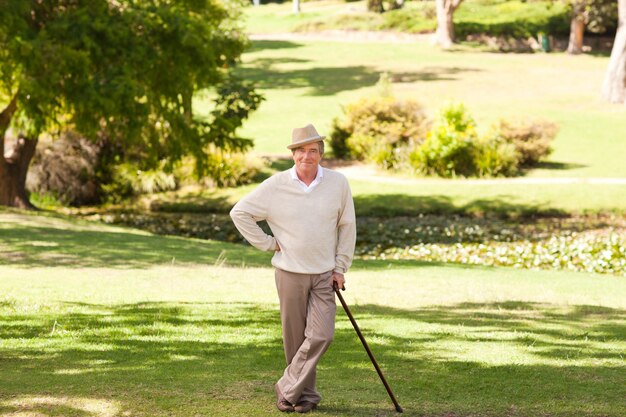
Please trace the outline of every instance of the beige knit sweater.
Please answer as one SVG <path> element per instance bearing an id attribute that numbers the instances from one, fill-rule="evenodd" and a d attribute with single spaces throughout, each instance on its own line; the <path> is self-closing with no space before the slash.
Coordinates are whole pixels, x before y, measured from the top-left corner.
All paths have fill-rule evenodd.
<path id="1" fill-rule="evenodd" d="M 317 274 L 333 270 L 344 274 L 351 265 L 356 241 L 356 226 L 354 206 L 349 185 L 347 179 L 340 173 L 324 168 L 323 176 L 320 183 L 309 193 L 304 192 L 293 179 L 288 170 L 278 173 L 266 180 L 234 206 L 230 213 L 235 225 L 248 242 L 260 250 L 274 251 L 277 240 L 281 250 L 274 253 L 271 264 L 277 268 L 294 273 Z M 256 223 L 266 219 L 275 237 L 267 235 Z"/>

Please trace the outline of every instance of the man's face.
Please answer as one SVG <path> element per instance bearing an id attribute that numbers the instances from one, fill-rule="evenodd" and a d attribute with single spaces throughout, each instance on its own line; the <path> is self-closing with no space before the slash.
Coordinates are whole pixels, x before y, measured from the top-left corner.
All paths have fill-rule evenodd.
<path id="1" fill-rule="evenodd" d="M 316 169 L 322 158 L 320 151 L 319 144 L 317 143 L 312 143 L 301 146 L 295 149 L 293 153 L 293 159 L 298 170 L 309 170 Z"/>

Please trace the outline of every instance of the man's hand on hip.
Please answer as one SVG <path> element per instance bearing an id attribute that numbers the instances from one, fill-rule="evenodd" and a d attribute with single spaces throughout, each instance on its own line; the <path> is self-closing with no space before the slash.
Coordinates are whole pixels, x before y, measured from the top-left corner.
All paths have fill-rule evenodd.
<path id="1" fill-rule="evenodd" d="M 343 274 L 336 272 L 333 271 L 332 275 L 333 281 L 333 285 L 335 285 L 336 283 L 337 288 L 344 290 L 345 290 L 345 279 Z"/>

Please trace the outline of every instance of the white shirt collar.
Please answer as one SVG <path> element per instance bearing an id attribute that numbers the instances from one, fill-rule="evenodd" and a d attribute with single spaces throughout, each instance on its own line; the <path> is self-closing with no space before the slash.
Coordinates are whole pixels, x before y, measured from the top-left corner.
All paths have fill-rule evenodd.
<path id="1" fill-rule="evenodd" d="M 318 166 L 317 173 L 315 178 L 311 184 L 307 186 L 303 181 L 298 178 L 296 169 L 295 165 L 289 170 L 292 179 L 298 183 L 302 190 L 308 193 L 312 191 L 321 181 L 323 177 L 323 173 L 324 169 L 319 164 Z"/>

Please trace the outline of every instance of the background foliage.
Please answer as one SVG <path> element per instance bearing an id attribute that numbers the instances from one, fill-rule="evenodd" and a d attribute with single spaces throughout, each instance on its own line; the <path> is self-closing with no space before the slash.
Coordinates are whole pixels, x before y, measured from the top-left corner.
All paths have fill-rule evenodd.
<path id="1" fill-rule="evenodd" d="M 481 177 L 514 176 L 523 168 L 534 166 L 551 152 L 550 143 L 557 134 L 556 124 L 546 121 L 519 120 L 510 122 L 502 120 L 487 132 L 479 135 L 476 123 L 462 104 L 450 105 L 442 109 L 433 126 L 422 106 L 414 101 L 401 101 L 389 96 L 363 98 L 344 107 L 344 120 L 334 119 L 330 142 L 335 156 L 346 159 L 353 158 L 374 163 L 383 169 L 408 171 L 449 178 L 477 176 Z"/>
<path id="2" fill-rule="evenodd" d="M 252 142 L 237 135 L 236 131 L 251 112 L 257 108 L 262 98 L 252 87 L 232 75 L 232 71 L 247 43 L 240 22 L 238 4 L 189 0 L 158 2 L 143 0 L 128 2 L 54 0 L 5 2 L 0 9 L 0 98 L 18 97 L 18 110 L 11 127 L 34 139 L 44 132 L 53 134 L 70 127 L 91 141 L 103 136 L 115 153 L 99 163 L 114 165 L 123 162 L 131 162 L 142 170 L 159 168 L 171 171 L 175 163 L 186 156 L 194 157 L 196 173 L 203 175 L 208 165 L 206 156 L 210 146 L 231 151 L 248 149 Z M 211 95 L 211 107 L 202 114 L 194 114 L 193 97 L 199 90 Z"/>

